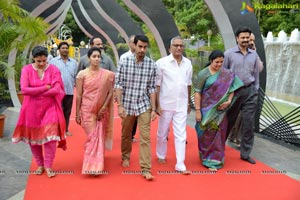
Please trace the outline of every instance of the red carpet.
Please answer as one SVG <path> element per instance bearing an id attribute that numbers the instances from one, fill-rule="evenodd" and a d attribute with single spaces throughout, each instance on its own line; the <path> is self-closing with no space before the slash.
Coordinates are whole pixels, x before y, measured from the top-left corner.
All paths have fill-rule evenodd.
<path id="1" fill-rule="evenodd" d="M 105 161 L 106 174 L 99 177 L 91 177 L 87 175 L 82 175 L 81 172 L 85 134 L 80 126 L 75 123 L 74 118 L 71 119 L 70 130 L 74 135 L 68 138 L 68 151 L 63 151 L 58 148 L 53 168 L 62 174 L 50 179 L 44 174 L 41 176 L 33 175 L 29 175 L 28 181 L 25 194 L 25 199 L 30 200 L 41 199 L 45 200 L 62 199 L 67 200 L 88 199 L 111 199 L 150 200 L 154 199 L 158 200 L 163 199 L 213 199 L 236 200 L 300 200 L 300 182 L 297 181 L 283 174 L 273 174 L 275 170 L 264 164 L 258 161 L 256 165 L 249 164 L 240 160 L 238 151 L 226 146 L 226 155 L 225 166 L 215 174 L 211 174 L 208 170 L 201 165 L 198 156 L 196 133 L 193 128 L 188 128 L 188 141 L 186 155 L 186 167 L 194 172 L 189 176 L 174 174 L 175 158 L 173 135 L 171 130 L 169 140 L 167 164 L 159 164 L 156 159 L 155 151 L 157 120 L 152 125 L 152 171 L 155 178 L 152 182 L 146 181 L 140 174 L 127 174 L 121 166 L 120 151 L 120 129 L 121 131 L 120 119 L 115 119 L 114 127 L 115 131 L 113 151 L 107 151 Z M 129 171 L 139 171 L 138 159 L 139 147 L 139 143 L 133 143 L 133 149 Z M 31 170 L 35 169 L 36 165 L 32 161 Z"/>

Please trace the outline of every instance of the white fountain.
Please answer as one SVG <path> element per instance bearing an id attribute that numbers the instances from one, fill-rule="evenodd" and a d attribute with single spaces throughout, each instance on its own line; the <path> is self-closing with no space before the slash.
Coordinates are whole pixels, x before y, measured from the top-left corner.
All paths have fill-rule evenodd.
<path id="1" fill-rule="evenodd" d="M 266 42 L 273 42 L 273 35 L 271 31 L 269 31 L 266 38 Z"/>
<path id="2" fill-rule="evenodd" d="M 299 42 L 300 36 L 299 35 L 299 31 L 297 28 L 295 29 L 291 32 L 291 36 L 290 37 L 289 42 Z"/>
<path id="3" fill-rule="evenodd" d="M 279 42 L 286 42 L 287 40 L 287 34 L 282 30 L 278 33 L 278 37 L 276 41 Z"/>
<path id="4" fill-rule="evenodd" d="M 288 40 L 287 34 L 283 30 L 279 32 L 278 37 L 274 42 L 272 32 L 269 32 L 267 36 L 265 46 L 267 75 L 266 94 L 271 97 L 290 102 L 300 105 L 300 92 L 299 88 L 300 82 L 300 72 L 299 68 L 300 58 L 299 54 L 300 50 L 300 37 L 298 29 L 294 29 L 290 34 L 290 38 Z"/>

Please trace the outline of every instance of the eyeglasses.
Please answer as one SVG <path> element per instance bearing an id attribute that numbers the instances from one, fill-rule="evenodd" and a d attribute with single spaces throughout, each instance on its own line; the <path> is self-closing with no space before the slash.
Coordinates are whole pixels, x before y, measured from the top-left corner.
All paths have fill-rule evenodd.
<path id="1" fill-rule="evenodd" d="M 185 45 L 177 44 L 172 44 L 172 46 L 174 46 L 176 48 L 180 47 L 181 48 L 185 47 L 183 46 Z"/>

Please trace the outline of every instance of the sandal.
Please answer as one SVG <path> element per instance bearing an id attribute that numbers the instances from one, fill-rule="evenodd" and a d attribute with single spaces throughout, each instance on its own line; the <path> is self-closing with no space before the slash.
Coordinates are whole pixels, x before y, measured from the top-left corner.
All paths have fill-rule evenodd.
<path id="1" fill-rule="evenodd" d="M 142 173 L 142 175 L 145 179 L 149 181 L 154 179 L 154 176 L 149 172 L 146 172 Z"/>
<path id="2" fill-rule="evenodd" d="M 208 168 L 208 169 L 213 172 L 217 172 L 219 170 L 217 168 L 212 167 Z"/>
<path id="3" fill-rule="evenodd" d="M 97 177 L 101 175 L 96 173 L 94 174 L 89 174 L 93 177 Z"/>
<path id="4" fill-rule="evenodd" d="M 38 175 L 42 175 L 45 169 L 43 166 L 39 166 L 34 172 L 34 174 Z"/>
<path id="5" fill-rule="evenodd" d="M 158 158 L 158 162 L 162 164 L 166 164 L 166 162 L 167 164 L 166 159 L 164 159 Z"/>
<path id="6" fill-rule="evenodd" d="M 191 171 L 187 170 L 183 170 L 185 171 L 178 171 L 180 174 L 185 175 L 190 175 L 191 173 Z"/>
<path id="7" fill-rule="evenodd" d="M 50 168 L 45 168 L 45 169 L 47 173 L 48 178 L 51 178 L 55 176 L 56 175 L 54 171 Z"/>
<path id="8" fill-rule="evenodd" d="M 122 161 L 122 167 L 128 168 L 130 166 L 129 161 L 130 160 L 126 159 Z"/>

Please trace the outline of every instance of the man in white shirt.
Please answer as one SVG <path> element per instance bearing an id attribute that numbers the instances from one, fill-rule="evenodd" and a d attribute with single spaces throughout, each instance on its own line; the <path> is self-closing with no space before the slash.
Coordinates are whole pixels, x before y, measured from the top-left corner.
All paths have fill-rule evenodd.
<path id="1" fill-rule="evenodd" d="M 171 39 L 170 51 L 170 55 L 162 58 L 157 61 L 158 73 L 156 85 L 157 85 L 157 100 L 158 104 L 157 108 L 157 112 L 160 116 L 158 126 L 157 137 L 156 154 L 160 163 L 166 163 L 167 143 L 167 138 L 171 121 L 172 121 L 174 133 L 176 156 L 177 162 L 175 166 L 175 170 L 183 174 L 190 174 L 191 172 L 186 169 L 184 162 L 185 158 L 186 140 L 186 126 L 187 114 L 190 113 L 190 99 L 192 80 L 192 65 L 190 60 L 183 56 L 184 45 L 181 37 L 177 36 Z"/>
<path id="2" fill-rule="evenodd" d="M 90 47 L 97 47 L 101 49 L 101 54 L 100 58 L 99 67 L 106 69 L 113 72 L 116 72 L 116 68 L 113 62 L 109 56 L 105 54 L 102 40 L 98 37 L 94 37 L 90 39 Z M 89 67 L 90 64 L 87 55 L 85 55 L 81 57 L 78 65 L 78 70 L 77 74 L 80 70 L 86 69 L 85 68 Z"/>
<path id="3" fill-rule="evenodd" d="M 135 35 L 131 35 L 129 39 L 129 50 L 121 55 L 119 60 L 121 61 L 125 58 L 134 54 L 135 50 L 134 39 Z"/>

